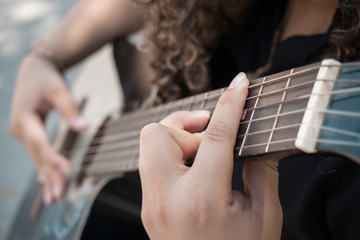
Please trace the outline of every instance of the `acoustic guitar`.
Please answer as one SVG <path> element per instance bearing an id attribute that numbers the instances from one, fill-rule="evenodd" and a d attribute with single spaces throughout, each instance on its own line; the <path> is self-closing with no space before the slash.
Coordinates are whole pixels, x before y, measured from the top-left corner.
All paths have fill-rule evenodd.
<path id="1" fill-rule="evenodd" d="M 83 133 L 63 132 L 59 138 L 61 143 L 57 144 L 59 151 L 72 161 L 72 170 L 68 178 L 67 190 L 63 198 L 53 205 L 43 205 L 35 179 L 25 199 L 10 235 L 10 239 L 80 239 L 91 215 L 96 213 L 95 205 L 100 205 L 102 210 L 113 216 L 117 215 L 134 222 L 139 221 L 141 202 L 141 188 L 138 176 L 139 134 L 143 126 L 152 122 L 157 122 L 174 111 L 206 109 L 212 111 L 225 89 L 219 89 L 165 104 L 122 114 L 102 111 L 96 118 L 97 126 L 93 126 Z M 240 125 L 237 139 L 234 149 L 234 159 L 267 159 L 271 157 L 281 158 L 301 152 L 311 153 L 320 152 L 328 152 L 344 155 L 360 164 L 360 62 L 341 63 L 328 59 L 321 62 L 256 79 L 250 80 L 249 93 Z M 83 104 L 85 108 L 90 108 L 90 105 Z"/>

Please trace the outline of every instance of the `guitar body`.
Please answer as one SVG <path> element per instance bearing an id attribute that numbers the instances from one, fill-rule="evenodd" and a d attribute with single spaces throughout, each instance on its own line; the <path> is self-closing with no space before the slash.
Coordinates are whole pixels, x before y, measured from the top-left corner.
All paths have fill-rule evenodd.
<path id="1" fill-rule="evenodd" d="M 35 210 L 33 206 L 39 204 L 40 201 L 38 193 L 41 192 L 41 186 L 37 183 L 36 178 L 33 178 L 23 203 L 20 209 L 10 236 L 9 239 L 65 239 L 79 239 L 83 231 L 84 227 L 89 215 L 90 210 L 93 205 L 94 201 L 100 190 L 108 181 L 108 179 L 104 179 L 99 181 L 84 183 L 82 186 L 69 189 L 67 195 L 55 204 L 51 205 L 41 206 Z M 38 216 L 32 216 L 32 214 L 36 214 Z M 37 211 L 37 213 L 32 212 Z"/>
<path id="2" fill-rule="evenodd" d="M 21 240 L 81 239 L 82 235 L 86 239 L 96 239 L 96 234 L 107 237 L 112 221 L 123 222 L 124 229 L 122 234 L 117 237 L 126 235 L 132 227 L 138 231 L 130 233 L 135 237 L 139 235 L 138 226 L 140 226 L 140 234 L 144 233 L 140 223 L 141 190 L 139 177 L 137 173 L 125 173 L 119 172 L 106 175 L 88 176 L 79 176 L 79 167 L 92 139 L 97 133 L 99 127 L 105 119 L 118 118 L 122 109 L 121 93 L 117 74 L 114 66 L 111 47 L 107 46 L 87 60 L 80 74 L 72 85 L 71 91 L 75 100 L 80 106 L 82 114 L 89 124 L 89 128 L 79 134 L 71 133 L 64 122 L 60 121 L 57 127 L 57 132 L 53 144 L 69 158 L 72 164 L 72 170 L 67 182 L 67 189 L 64 196 L 54 204 L 45 205 L 42 200 L 41 187 L 35 176 L 30 180 L 29 186 L 10 233 L 8 239 Z M 68 148 L 75 149 L 69 153 Z M 102 222 L 99 224 L 94 222 Z"/>

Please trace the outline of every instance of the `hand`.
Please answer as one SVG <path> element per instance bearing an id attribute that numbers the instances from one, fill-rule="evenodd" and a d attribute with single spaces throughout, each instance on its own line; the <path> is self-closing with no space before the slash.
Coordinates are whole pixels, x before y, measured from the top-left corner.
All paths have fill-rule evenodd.
<path id="1" fill-rule="evenodd" d="M 233 167 L 233 150 L 241 116 L 247 94 L 248 80 L 240 73 L 233 81 L 228 90 L 224 92 L 219 101 L 207 128 L 205 133 L 199 133 L 207 126 L 209 115 L 204 112 L 177 112 L 167 117 L 158 124 L 154 123 L 147 126 L 141 132 L 139 166 L 143 192 L 142 217 L 145 228 L 151 239 L 270 239 L 280 239 L 282 223 L 282 212 L 278 196 L 278 172 L 273 164 L 277 162 L 251 161 L 245 163 L 243 177 L 245 188 L 244 192 L 232 190 L 231 186 Z M 188 167 L 183 163 L 190 158 L 194 158 L 193 166 Z"/>
<path id="2" fill-rule="evenodd" d="M 23 144 L 33 161 L 38 172 L 40 180 L 43 184 L 43 198 L 46 203 L 50 203 L 61 197 L 65 186 L 65 175 L 69 170 L 70 166 L 69 161 L 57 152 L 52 146 L 46 134 L 42 121 L 46 114 L 51 108 L 56 108 L 74 131 L 79 131 L 85 128 L 85 121 L 79 116 L 78 111 L 73 102 L 65 85 L 61 74 L 49 63 L 44 60 L 33 57 L 26 57 L 19 70 L 13 98 L 10 123 L 10 133 Z"/>

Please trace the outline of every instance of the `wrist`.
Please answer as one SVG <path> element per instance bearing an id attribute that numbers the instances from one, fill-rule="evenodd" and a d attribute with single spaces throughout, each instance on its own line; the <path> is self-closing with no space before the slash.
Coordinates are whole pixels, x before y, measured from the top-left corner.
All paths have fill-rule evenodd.
<path id="1" fill-rule="evenodd" d="M 32 45 L 27 55 L 29 57 L 33 57 L 41 59 L 49 63 L 55 67 L 55 68 L 61 72 L 63 71 L 63 64 L 56 59 L 54 48 L 47 41 L 43 40 L 37 40 Z"/>

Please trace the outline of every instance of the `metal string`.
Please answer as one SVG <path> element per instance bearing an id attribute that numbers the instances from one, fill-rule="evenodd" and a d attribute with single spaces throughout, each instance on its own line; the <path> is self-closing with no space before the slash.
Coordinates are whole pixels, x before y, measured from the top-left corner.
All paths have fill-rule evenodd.
<path id="1" fill-rule="evenodd" d="M 258 118 L 254 118 L 250 121 L 244 121 L 240 122 L 239 126 L 249 123 L 266 120 L 272 119 L 277 117 L 288 116 L 304 112 L 307 110 L 321 112 L 346 117 L 355 117 L 360 118 L 360 113 L 354 112 L 345 111 L 337 110 L 333 110 L 325 109 L 327 110 L 318 109 L 314 109 L 302 108 L 302 109 L 291 111 L 273 115 Z M 100 141 L 97 141 L 96 144 L 104 144 L 104 143 L 108 144 L 115 141 L 123 139 L 129 139 L 129 137 L 139 137 L 140 133 L 140 129 L 139 129 L 128 132 L 124 132 L 106 135 L 93 138 L 96 140 L 100 139 Z M 344 93 L 355 92 L 360 92 L 360 88 L 351 88 L 353 89 L 341 90 L 336 90 L 332 92 L 321 94 L 318 95 L 340 94 Z M 244 111 L 250 111 L 259 109 L 269 107 L 270 105 L 249 109 L 244 109 Z M 90 147 L 88 153 L 94 154 L 98 152 L 93 150 L 99 148 L 95 146 L 96 147 Z M 76 150 L 83 149 L 83 146 L 78 148 L 65 149 L 61 152 L 71 151 Z M 208 110 L 214 111 L 216 105 L 209 107 L 203 109 Z M 112 138 L 102 142 L 101 139 L 105 136 L 109 136 Z M 283 102 L 275 103 L 270 106 L 278 105 L 280 103 L 284 104 L 288 101 Z M 120 148 L 122 147 L 119 142 L 117 147 Z M 300 96 L 302 97 L 305 96 L 309 97 L 311 94 L 307 95 Z M 296 100 L 297 99 L 293 99 L 288 102 Z"/>
<path id="2" fill-rule="evenodd" d="M 325 131 L 333 132 L 339 134 L 353 137 L 360 138 L 360 134 L 339 129 L 324 126 L 320 126 L 316 125 L 306 124 L 308 126 L 314 128 L 319 128 Z M 250 136 L 253 135 L 260 134 L 268 132 L 281 130 L 291 128 L 298 127 L 302 124 L 298 123 L 300 124 L 293 124 L 272 129 L 268 129 L 254 132 L 247 133 L 246 135 Z M 126 147 L 126 148 L 131 147 L 138 145 L 138 141 L 132 141 L 132 144 L 124 144 L 126 145 L 117 144 L 114 149 L 107 149 L 107 151 L 102 151 L 102 153 L 107 152 L 112 152 L 108 150 L 115 150 L 114 152 L 121 152 L 121 150 L 119 149 Z M 340 114 L 341 116 L 341 111 L 333 111 L 332 113 Z M 241 138 L 246 134 L 241 134 L 237 136 L 237 138 Z M 90 154 L 94 154 L 98 152 L 89 152 Z M 351 112 L 349 116 L 353 117 L 354 116 Z M 323 111 L 321 110 L 317 110 L 318 112 Z M 245 146 L 247 147 L 251 147 L 251 145 L 249 146 Z M 350 112 L 346 112 L 346 114 L 348 113 Z M 359 114 L 357 114 L 358 118 Z"/>
<path id="3" fill-rule="evenodd" d="M 109 158 L 105 158 L 97 159 L 101 161 L 96 162 L 92 162 L 89 169 L 82 169 L 81 173 L 91 173 L 93 174 L 110 171 L 126 170 L 130 167 L 131 169 L 137 167 L 138 161 L 133 164 L 129 164 L 129 161 L 122 161 L 119 159 L 126 157 L 126 159 L 130 159 L 127 157 L 138 157 L 139 153 L 139 149 L 137 148 L 132 151 L 125 154 L 113 155 Z M 356 147 L 360 147 L 360 142 L 339 140 L 325 139 L 308 139 L 308 138 L 304 140 L 319 143 L 324 143 L 334 145 L 347 146 Z M 239 150 L 249 148 L 257 147 L 261 147 L 269 145 L 293 142 L 300 138 L 288 138 L 286 139 L 278 140 L 274 141 L 255 144 L 250 145 L 246 145 L 242 147 L 235 147 L 234 150 Z M 104 162 L 107 165 L 103 165 Z M 304 139 L 299 139 L 302 140 Z"/>
<path id="4" fill-rule="evenodd" d="M 284 79 L 306 72 L 314 70 L 319 68 L 318 66 L 302 71 L 301 71 L 276 78 L 260 84 L 254 84 L 248 87 L 250 88 L 254 88 L 261 85 L 270 84 L 282 79 Z M 311 109 L 314 111 L 319 111 L 327 113 L 340 115 L 348 117 L 360 117 L 360 113 L 355 113 L 343 111 L 335 110 L 321 110 Z M 110 134 L 106 136 L 116 137 L 116 139 L 124 139 L 129 136 L 134 137 L 139 136 L 140 131 L 138 130 L 117 134 Z M 320 93 L 316 95 L 329 95 L 349 93 L 358 92 L 360 91 L 360 87 L 356 88 L 335 90 L 331 92 L 325 93 Z M 278 92 L 282 92 L 288 90 L 291 88 L 305 86 L 318 80 L 312 80 L 309 82 L 307 82 L 281 89 L 266 93 L 267 95 L 271 94 L 275 94 Z M 339 79 L 335 80 L 323 79 L 319 79 L 326 81 L 332 81 L 346 83 L 360 83 L 360 79 Z M 244 109 L 244 111 L 248 111 L 255 110 L 259 108 L 264 108 L 269 107 L 274 105 L 283 104 L 287 102 L 286 101 L 281 102 L 263 106 L 257 108 L 249 109 Z M 212 96 L 201 99 L 197 99 L 197 101 L 201 101 L 208 100 L 212 98 L 217 98 L 222 94 L 218 94 Z M 310 97 L 311 93 L 297 97 L 295 100 L 301 99 L 305 98 Z M 344 64 L 341 66 L 359 66 L 359 64 Z M 173 108 L 173 107 L 182 104 L 168 104 L 168 107 Z M 205 109 L 213 110 L 216 106 L 206 107 Z M 250 98 L 262 97 L 264 95 L 259 95 L 257 96 L 251 96 Z M 141 114 L 151 114 L 151 109 L 150 111 L 144 112 Z M 165 110 L 156 108 L 152 110 L 157 110 L 163 112 Z M 178 102 L 181 103 L 186 102 L 186 100 Z M 339 67 L 337 65 L 328 65 L 332 66 Z M 119 122 L 123 119 L 120 117 Z M 132 114 L 129 118 L 133 117 Z M 106 127 L 112 127 L 110 125 Z M 257 134 L 255 132 L 251 134 Z M 252 82 L 256 80 L 255 78 Z M 341 131 L 340 129 L 336 131 Z M 249 147 L 248 145 L 244 147 Z M 274 116 L 278 117 L 279 115 Z M 265 144 L 269 144 L 268 142 Z M 225 89 L 221 90 L 224 91 Z M 268 119 L 268 117 L 265 118 Z M 290 101 L 294 100 L 289 100 Z"/>

